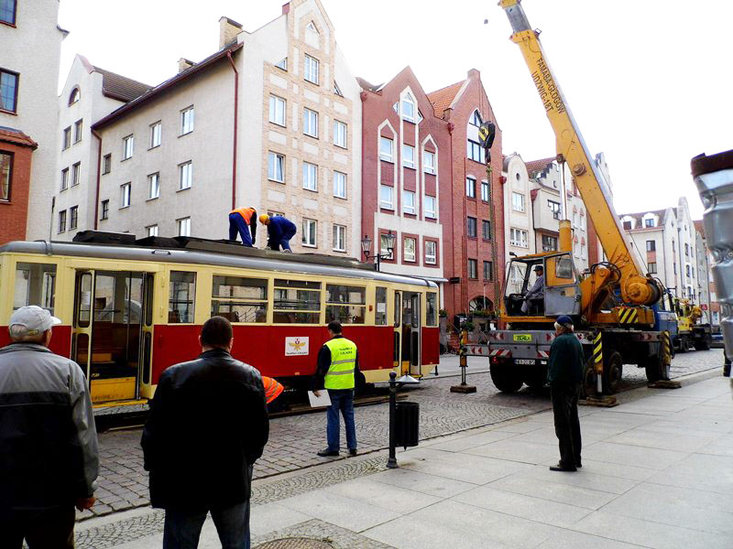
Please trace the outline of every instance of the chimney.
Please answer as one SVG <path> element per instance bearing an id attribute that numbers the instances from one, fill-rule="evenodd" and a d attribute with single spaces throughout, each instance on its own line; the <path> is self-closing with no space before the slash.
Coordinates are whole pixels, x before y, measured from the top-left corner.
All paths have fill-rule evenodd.
<path id="1" fill-rule="evenodd" d="M 468 79 L 480 79 L 480 73 L 477 69 L 473 68 L 467 72 Z"/>
<path id="2" fill-rule="evenodd" d="M 229 17 L 222 16 L 219 20 L 220 29 L 219 48 L 220 49 L 236 41 L 238 35 L 242 30 L 242 25 L 233 20 L 228 18 Z"/>
<path id="3" fill-rule="evenodd" d="M 195 63 L 188 59 L 184 58 L 180 58 L 178 61 L 178 72 L 180 73 L 186 70 L 194 65 Z"/>

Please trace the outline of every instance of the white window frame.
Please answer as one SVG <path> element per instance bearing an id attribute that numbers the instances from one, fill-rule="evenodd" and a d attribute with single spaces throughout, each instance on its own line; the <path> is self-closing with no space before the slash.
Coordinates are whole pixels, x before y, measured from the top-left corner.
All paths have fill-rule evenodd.
<path id="1" fill-rule="evenodd" d="M 344 225 L 334 224 L 332 233 L 333 237 L 333 251 L 346 252 L 346 226 Z"/>
<path id="2" fill-rule="evenodd" d="M 415 147 L 407 144 L 402 143 L 402 161 L 403 166 L 410 168 L 415 168 Z"/>
<path id="3" fill-rule="evenodd" d="M 120 205 L 121 203 L 120 209 L 130 207 L 131 203 L 131 182 L 126 182 L 120 186 L 120 190 L 121 194 Z"/>
<path id="4" fill-rule="evenodd" d="M 58 215 L 58 222 L 57 233 L 64 233 L 67 229 L 67 210 L 61 210 Z"/>
<path id="5" fill-rule="evenodd" d="M 344 172 L 334 171 L 333 174 L 333 196 L 338 198 L 347 199 L 347 176 Z"/>
<path id="6" fill-rule="evenodd" d="M 468 258 L 467 261 L 467 275 L 468 279 L 474 280 L 478 280 L 478 259 Z M 473 273 L 472 277 L 472 271 L 471 266 L 474 266 Z"/>
<path id="7" fill-rule="evenodd" d="M 526 230 L 514 228 L 510 228 L 510 244 L 515 247 L 528 248 L 528 233 Z"/>
<path id="8" fill-rule="evenodd" d="M 307 161 L 303 161 L 302 172 L 303 179 L 302 186 L 304 189 L 316 192 L 318 191 L 318 166 Z"/>
<path id="9" fill-rule="evenodd" d="M 305 53 L 304 58 L 304 78 L 305 80 L 319 86 L 319 60 Z"/>
<path id="10" fill-rule="evenodd" d="M 436 156 L 434 152 L 427 151 L 423 151 L 423 170 L 425 173 L 434 174 L 436 173 L 436 168 L 435 164 Z"/>
<path id="11" fill-rule="evenodd" d="M 304 107 L 303 114 L 303 134 L 311 137 L 318 138 L 319 136 L 319 113 L 311 109 Z"/>
<path id="12" fill-rule="evenodd" d="M 147 236 L 150 237 L 154 237 L 159 236 L 159 225 L 155 224 L 146 227 Z"/>
<path id="13" fill-rule="evenodd" d="M 426 218 L 435 219 L 437 218 L 437 198 L 429 195 L 425 195 L 424 200 L 424 213 Z"/>
<path id="14" fill-rule="evenodd" d="M 160 176 L 159 171 L 148 175 L 148 200 L 156 199 L 160 197 Z"/>
<path id="15" fill-rule="evenodd" d="M 71 145 L 72 132 L 71 125 L 63 130 L 62 146 L 62 150 L 64 150 L 68 149 Z"/>
<path id="16" fill-rule="evenodd" d="M 69 175 L 70 169 L 66 168 L 61 171 L 61 183 L 60 190 L 63 191 L 69 188 Z"/>
<path id="17" fill-rule="evenodd" d="M 179 169 L 179 191 L 186 190 L 191 188 L 193 183 L 193 167 L 192 162 L 193 161 L 189 160 L 178 165 Z"/>
<path id="18" fill-rule="evenodd" d="M 83 133 L 83 119 L 78 119 L 74 124 L 74 144 L 78 143 L 82 141 Z"/>
<path id="19" fill-rule="evenodd" d="M 403 190 L 402 197 L 402 209 L 403 213 L 408 214 L 416 214 L 416 193 L 413 191 Z"/>
<path id="20" fill-rule="evenodd" d="M 347 148 L 347 132 L 348 128 L 347 124 L 338 120 L 333 120 L 333 144 L 344 149 Z"/>
<path id="21" fill-rule="evenodd" d="M 286 127 L 286 118 L 287 108 L 285 99 L 275 95 L 269 95 L 269 122 L 276 124 L 283 127 Z"/>
<path id="22" fill-rule="evenodd" d="M 394 187 L 382 184 L 380 184 L 380 208 L 391 210 L 395 210 L 394 195 Z M 389 196 L 389 202 L 384 200 L 384 192 L 387 192 Z"/>
<path id="23" fill-rule="evenodd" d="M 394 140 L 388 137 L 380 136 L 379 149 L 379 159 L 390 162 L 394 162 Z M 389 153 L 387 154 L 384 150 L 384 145 L 388 143 L 389 145 Z"/>
<path id="24" fill-rule="evenodd" d="M 465 181 L 466 191 L 466 197 L 476 199 L 476 185 L 477 181 L 474 177 L 467 176 Z M 469 185 L 469 181 L 473 182 Z"/>
<path id="25" fill-rule="evenodd" d="M 285 155 L 272 151 L 268 151 L 268 179 L 280 183 L 284 183 L 285 179 Z"/>
<path id="26" fill-rule="evenodd" d="M 489 202 L 490 200 L 490 190 L 489 183 L 486 181 L 481 180 L 481 200 L 484 202 Z"/>
<path id="27" fill-rule="evenodd" d="M 180 136 L 186 135 L 194 131 L 195 123 L 195 115 L 194 106 L 192 105 L 180 111 Z"/>
<path id="28" fill-rule="evenodd" d="M 81 174 L 81 162 L 77 162 L 72 165 L 71 170 L 70 186 L 72 187 L 76 186 L 80 184 Z"/>
<path id="29" fill-rule="evenodd" d="M 123 146 L 122 157 L 122 161 L 126 160 L 133 157 L 134 151 L 134 136 L 135 135 L 131 134 L 122 138 Z"/>
<path id="30" fill-rule="evenodd" d="M 414 100 L 410 94 L 405 94 L 401 99 L 401 104 L 400 109 L 403 120 L 409 121 L 414 123 L 416 119 L 416 112 L 417 108 Z M 404 108 L 409 105 L 409 111 L 411 112 L 407 112 L 408 109 Z"/>
<path id="31" fill-rule="evenodd" d="M 516 191 L 512 191 L 512 207 L 513 211 L 521 212 L 525 212 L 526 208 L 525 207 L 525 195 Z"/>
<path id="32" fill-rule="evenodd" d="M 417 260 L 417 239 L 414 237 L 403 237 L 403 262 L 415 263 Z M 408 251 L 408 242 L 412 242 L 412 249 Z"/>
<path id="33" fill-rule="evenodd" d="M 429 265 L 433 265 L 437 264 L 437 242 L 430 240 L 425 240 L 425 263 Z M 432 250 L 429 249 L 432 248 Z"/>
<path id="34" fill-rule="evenodd" d="M 306 247 L 310 247 L 317 248 L 317 220 L 303 218 L 301 228 L 302 226 L 302 245 Z"/>
<path id="35" fill-rule="evenodd" d="M 191 218 L 189 215 L 188 217 L 180 218 L 176 220 L 176 224 L 177 228 L 178 236 L 191 236 Z"/>
<path id="36" fill-rule="evenodd" d="M 78 224 L 78 206 L 73 206 L 69 208 L 69 230 L 73 230 L 77 228 Z"/>
<path id="37" fill-rule="evenodd" d="M 152 149 L 157 147 L 161 145 L 162 137 L 162 125 L 161 121 L 157 121 L 150 125 L 151 134 L 150 135 L 150 148 Z"/>

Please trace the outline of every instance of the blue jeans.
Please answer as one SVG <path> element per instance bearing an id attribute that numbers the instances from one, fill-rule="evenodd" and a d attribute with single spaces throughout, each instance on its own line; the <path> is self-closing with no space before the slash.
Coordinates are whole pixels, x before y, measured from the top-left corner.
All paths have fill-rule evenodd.
<path id="1" fill-rule="evenodd" d="M 340 431 L 339 410 L 344 418 L 348 450 L 357 450 L 356 432 L 355 428 L 353 399 L 354 393 L 354 389 L 328 389 L 331 405 L 327 409 L 327 435 L 328 449 L 331 451 L 339 451 L 340 447 Z"/>
<path id="2" fill-rule="evenodd" d="M 246 501 L 227 508 L 211 509 L 211 514 L 223 549 L 250 549 L 250 530 L 249 526 L 250 502 Z M 198 547 L 201 530 L 207 515 L 207 511 L 180 511 L 167 509 L 165 514 L 163 549 L 194 549 Z"/>
<path id="3" fill-rule="evenodd" d="M 253 244 L 249 227 L 242 216 L 237 213 L 229 213 L 229 240 L 236 241 L 237 232 L 241 236 L 244 246 L 252 247 Z"/>

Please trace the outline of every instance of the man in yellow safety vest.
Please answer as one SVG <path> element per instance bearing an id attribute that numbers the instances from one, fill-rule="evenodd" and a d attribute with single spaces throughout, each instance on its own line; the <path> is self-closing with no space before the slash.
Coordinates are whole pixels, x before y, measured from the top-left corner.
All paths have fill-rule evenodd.
<path id="1" fill-rule="evenodd" d="M 340 430 L 339 411 L 344 416 L 348 452 L 351 457 L 357 455 L 357 445 L 354 416 L 354 407 L 353 402 L 356 374 L 358 370 L 358 351 L 355 343 L 343 337 L 341 322 L 333 321 L 328 324 L 328 329 L 331 339 L 324 344 L 319 352 L 317 368 L 315 376 L 315 387 L 314 394 L 320 397 L 320 389 L 325 388 L 328 392 L 331 402 L 327 410 L 327 448 L 317 453 L 320 457 L 338 456 L 340 445 Z"/>

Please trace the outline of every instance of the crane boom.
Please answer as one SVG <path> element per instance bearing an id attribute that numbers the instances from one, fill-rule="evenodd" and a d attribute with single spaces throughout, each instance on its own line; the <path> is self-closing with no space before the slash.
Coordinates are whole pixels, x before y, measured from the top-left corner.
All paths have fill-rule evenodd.
<path id="1" fill-rule="evenodd" d="M 538 37 L 538 33 L 531 28 L 521 4 L 521 0 L 501 0 L 499 4 L 506 12 L 513 30 L 511 40 L 519 45 L 556 137 L 557 152 L 567 162 L 589 215 L 592 220 L 606 256 L 620 271 L 619 284 L 623 301 L 630 304 L 649 305 L 657 302 L 661 294 L 658 284 L 650 276 L 645 276 L 629 246 L 611 201 L 610 194 L 591 156 L 559 86 L 550 68 Z M 569 235 L 560 234 L 560 242 L 569 240 Z M 565 230 L 569 230 L 569 224 L 565 223 Z"/>

